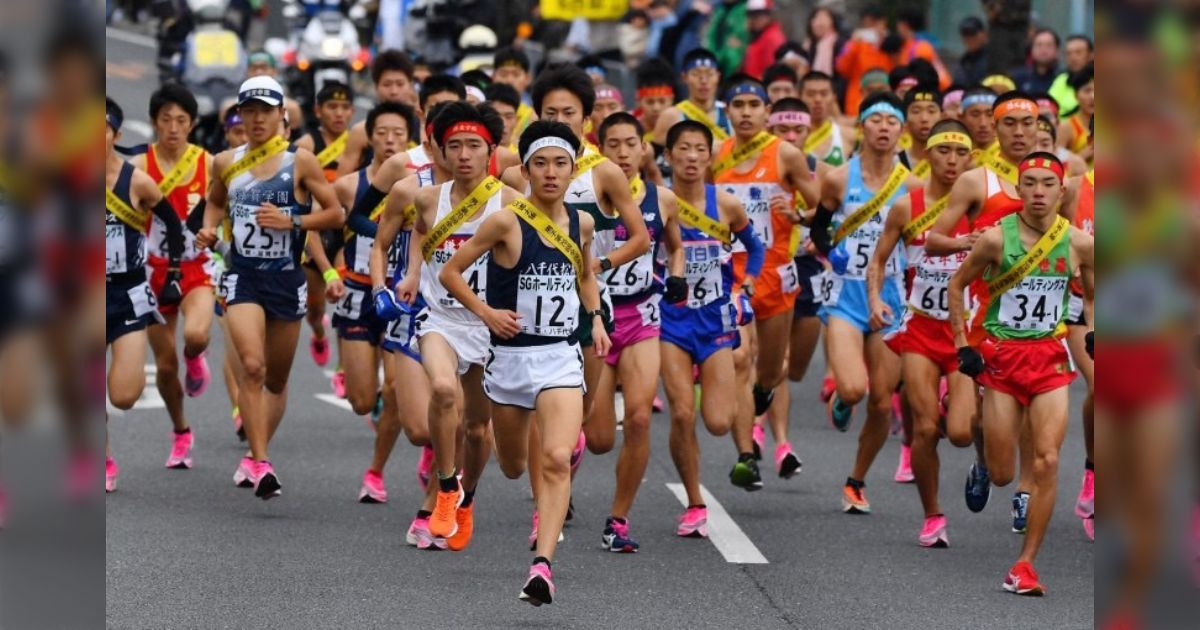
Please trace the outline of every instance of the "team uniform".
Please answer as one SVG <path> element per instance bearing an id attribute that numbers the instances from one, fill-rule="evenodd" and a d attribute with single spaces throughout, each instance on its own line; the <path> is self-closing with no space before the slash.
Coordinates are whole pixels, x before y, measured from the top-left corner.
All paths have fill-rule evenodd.
<path id="1" fill-rule="evenodd" d="M 833 167 L 841 166 L 846 160 L 843 147 L 844 143 L 841 127 L 831 119 L 824 123 L 831 126 L 829 147 L 823 155 L 815 155 L 818 159 Z M 819 128 L 813 131 L 814 135 L 819 132 Z"/>
<path id="2" fill-rule="evenodd" d="M 421 172 L 433 169 L 433 161 L 429 156 L 423 144 L 418 145 L 406 151 L 407 159 L 406 167 L 411 171 Z"/>
<path id="3" fill-rule="evenodd" d="M 143 330 L 152 322 L 165 323 L 164 319 L 157 309 L 157 300 L 148 280 L 145 266 L 147 241 L 144 229 L 138 229 L 127 224 L 106 208 L 105 219 L 106 335 L 106 345 L 110 345 L 117 339 L 125 335 Z M 135 168 L 127 163 L 123 163 L 113 189 L 114 194 L 128 205 L 133 206 L 131 195 L 131 183 Z"/>
<path id="4" fill-rule="evenodd" d="M 381 346 L 385 351 L 401 353 L 420 363 L 421 357 L 416 341 L 416 315 L 427 306 L 424 299 L 419 293 L 412 307 L 392 321 L 387 323 Z M 400 231 L 388 257 L 389 276 L 392 287 L 408 274 L 408 253 L 411 246 L 412 227 Z M 419 187 L 434 186 L 433 168 L 417 172 Z"/>
<path id="5" fill-rule="evenodd" d="M 180 268 L 182 275 L 180 286 L 185 297 L 194 290 L 213 287 L 211 263 L 208 253 L 196 247 L 194 234 L 184 229 L 184 250 Z M 195 163 L 193 178 L 182 183 L 164 195 L 182 222 L 186 222 L 189 212 L 202 200 L 208 189 L 207 154 L 202 153 Z M 148 244 L 148 261 L 151 271 L 150 283 L 156 295 L 164 288 L 168 266 L 168 246 L 166 228 L 161 219 L 152 216 Z M 166 175 L 159 165 L 153 145 L 149 145 L 146 154 L 146 171 L 156 183 L 161 182 Z M 178 305 L 163 305 L 158 308 L 163 315 L 177 313 Z"/>
<path id="6" fill-rule="evenodd" d="M 816 317 L 820 308 L 821 280 L 825 267 L 819 257 L 809 252 L 805 247 L 806 242 L 810 240 L 810 232 L 808 228 L 796 224 L 793 228 L 792 242 L 790 247 L 800 293 L 795 296 L 794 313 L 795 318 Z M 816 173 L 818 159 L 812 155 L 806 155 L 810 172 Z M 796 198 L 802 199 L 797 191 Z"/>
<path id="7" fill-rule="evenodd" d="M 486 301 L 490 307 L 519 313 L 521 329 L 514 337 L 505 340 L 491 334 L 483 381 L 484 392 L 493 403 L 533 410 L 538 396 L 545 390 L 567 388 L 584 390 L 583 358 L 580 346 L 574 337 L 581 308 L 576 270 L 566 255 L 554 247 L 543 243 L 539 232 L 523 220 L 519 220 L 522 238 L 521 255 L 512 269 L 503 267 L 490 255 L 486 262 Z M 578 247 L 580 243 L 579 214 L 569 211 L 569 237 Z"/>
<path id="8" fill-rule="evenodd" d="M 647 339 L 660 337 L 661 322 L 660 305 L 662 296 L 664 269 L 656 254 L 664 229 L 663 221 L 659 207 L 659 194 L 657 186 L 649 185 L 640 206 L 642 216 L 650 236 L 652 245 L 648 251 L 637 258 L 600 276 L 600 282 L 606 287 L 613 304 L 613 332 L 611 336 L 612 347 L 605 358 L 606 363 L 612 367 L 618 364 L 622 350 Z M 628 237 L 625 226 L 619 223 L 615 229 L 614 247 L 620 247 Z"/>
<path id="9" fill-rule="evenodd" d="M 1095 215 L 1094 206 L 1095 198 L 1094 171 L 1089 171 L 1080 183 L 1079 196 L 1076 213 L 1073 221 L 1074 225 L 1095 238 Z M 1074 326 L 1088 326 L 1084 309 L 1084 300 L 1082 284 L 1076 280 L 1071 283 L 1067 324 Z"/>
<path id="10" fill-rule="evenodd" d="M 263 308 L 269 320 L 299 321 L 307 311 L 307 282 L 300 265 L 304 242 L 304 232 L 295 228 L 281 230 L 260 227 L 256 221 L 257 208 L 263 203 L 272 202 L 284 214 L 292 216 L 308 214 L 312 205 L 299 203 L 295 195 L 295 153 L 286 150 L 275 173 L 264 179 L 255 178 L 249 170 L 232 179 L 228 185 L 230 218 L 232 226 L 232 245 L 223 287 L 227 308 L 243 303 L 257 304 Z M 235 150 L 232 163 L 236 164 L 248 150 L 248 144 Z"/>
<path id="11" fill-rule="evenodd" d="M 1024 204 L 1019 197 L 1012 197 L 1004 190 L 998 174 L 990 167 L 985 166 L 985 201 L 978 215 L 972 220 L 968 220 L 968 226 L 960 233 L 964 234 L 976 230 L 984 230 L 998 225 L 1001 220 L 1022 210 Z M 974 315 L 969 324 L 968 339 L 974 344 L 983 338 L 984 332 L 982 321 L 987 311 L 986 307 L 990 300 L 986 282 L 978 280 L 969 287 L 970 299 L 968 305 Z"/>
<path id="12" fill-rule="evenodd" d="M 594 219 L 594 232 L 591 252 L 593 257 L 598 259 L 611 253 L 616 247 L 616 228 L 622 225 L 619 215 L 608 216 L 600 207 L 595 186 L 593 168 L 578 174 L 570 182 L 564 202 L 568 210 L 588 213 Z M 613 304 L 605 283 L 598 283 L 603 314 L 603 321 L 607 332 L 613 333 Z M 592 343 L 593 318 L 584 316 L 581 311 L 575 338 L 583 347 L 590 347 Z M 586 145 L 581 159 L 597 153 L 591 145 Z"/>

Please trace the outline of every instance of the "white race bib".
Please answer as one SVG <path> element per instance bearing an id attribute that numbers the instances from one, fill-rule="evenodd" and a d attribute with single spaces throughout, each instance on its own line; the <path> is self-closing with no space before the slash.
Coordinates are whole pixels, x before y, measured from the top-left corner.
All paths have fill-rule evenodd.
<path id="1" fill-rule="evenodd" d="M 152 218 L 149 239 L 149 247 L 154 256 L 160 258 L 169 258 L 169 252 L 166 225 L 156 216 Z M 195 244 L 195 235 L 185 227 L 183 231 L 184 237 L 184 246 L 182 260 L 187 261 L 194 260 L 199 257 L 200 253 Z"/>
<path id="2" fill-rule="evenodd" d="M 1014 287 L 1000 296 L 999 320 L 1003 326 L 1022 331 L 1053 332 L 1063 315 L 1063 294 L 1067 289 L 1068 279 L 1063 277 L 1026 276 Z"/>
<path id="3" fill-rule="evenodd" d="M 570 337 L 578 326 L 579 301 L 576 292 L 575 275 L 542 275 L 521 273 L 518 278 L 517 301 L 517 312 L 520 316 L 521 331 L 527 334 L 550 337 Z"/>
<path id="4" fill-rule="evenodd" d="M 831 307 L 837 304 L 843 284 L 843 278 L 827 270 L 813 277 L 811 281 L 817 303 Z"/>
<path id="5" fill-rule="evenodd" d="M 127 293 L 132 303 L 135 316 L 140 317 L 150 314 L 156 311 L 157 305 L 157 299 L 153 292 L 149 282 L 144 282 L 130 289 Z"/>
<path id="6" fill-rule="evenodd" d="M 653 251 L 650 251 L 625 264 L 610 270 L 603 277 L 604 284 L 611 295 L 620 296 L 636 295 L 649 289 L 653 281 Z"/>
<path id="7" fill-rule="evenodd" d="M 781 292 L 785 294 L 792 294 L 800 291 L 800 283 L 796 266 L 793 260 L 789 260 L 787 263 L 777 268 L 776 270 L 781 280 Z"/>
<path id="8" fill-rule="evenodd" d="M 367 291 L 347 286 L 345 288 L 345 294 L 337 304 L 335 310 L 335 315 L 350 320 L 357 320 L 361 318 L 363 305 L 366 301 Z"/>
<path id="9" fill-rule="evenodd" d="M 689 287 L 687 306 L 693 310 L 714 302 L 723 296 L 723 265 L 726 254 L 723 247 L 715 242 L 699 245 L 690 245 L 685 247 L 687 259 L 685 267 L 685 274 Z"/>
<path id="10" fill-rule="evenodd" d="M 293 230 L 279 230 L 259 227 L 256 221 L 257 208 L 241 208 L 234 212 L 234 242 L 237 252 L 242 256 L 250 258 L 269 259 L 278 259 L 291 257 Z"/>
<path id="11" fill-rule="evenodd" d="M 128 264 L 123 225 L 106 225 L 106 274 L 126 273 Z"/>
<path id="12" fill-rule="evenodd" d="M 650 327 L 657 327 L 661 326 L 660 308 L 661 295 L 656 295 L 645 301 L 638 304 L 637 309 L 641 317 L 643 326 Z"/>

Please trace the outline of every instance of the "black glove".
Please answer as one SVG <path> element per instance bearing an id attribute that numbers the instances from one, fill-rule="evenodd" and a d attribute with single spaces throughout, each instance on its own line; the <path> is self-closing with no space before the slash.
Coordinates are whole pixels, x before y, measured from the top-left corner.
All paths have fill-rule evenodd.
<path id="1" fill-rule="evenodd" d="M 984 361 L 980 352 L 974 348 L 969 346 L 964 346 L 957 349 L 958 368 L 961 373 L 974 378 L 980 375 L 984 369 Z"/>
<path id="2" fill-rule="evenodd" d="M 1094 361 L 1094 331 L 1088 331 L 1085 336 L 1085 343 L 1086 351 L 1089 357 Z"/>
<path id="3" fill-rule="evenodd" d="M 685 277 L 669 276 L 666 280 L 665 285 L 664 300 L 670 304 L 679 304 L 687 301 L 688 287 Z"/>
<path id="4" fill-rule="evenodd" d="M 172 269 L 167 271 L 164 284 L 159 294 L 158 298 L 160 305 L 167 306 L 171 306 L 179 304 L 182 299 L 181 279 L 182 275 L 179 269 Z"/>

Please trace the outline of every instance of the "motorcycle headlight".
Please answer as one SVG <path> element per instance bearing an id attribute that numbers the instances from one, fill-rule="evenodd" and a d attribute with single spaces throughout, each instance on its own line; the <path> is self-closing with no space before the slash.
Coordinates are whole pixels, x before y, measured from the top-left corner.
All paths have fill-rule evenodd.
<path id="1" fill-rule="evenodd" d="M 197 95 L 196 99 L 199 115 L 204 116 L 213 113 L 216 109 L 214 101 L 211 97 L 204 95 Z"/>
<path id="2" fill-rule="evenodd" d="M 341 57 L 344 51 L 345 45 L 343 40 L 335 38 L 326 38 L 321 45 L 321 51 L 323 56 L 329 58 L 334 58 Z"/>

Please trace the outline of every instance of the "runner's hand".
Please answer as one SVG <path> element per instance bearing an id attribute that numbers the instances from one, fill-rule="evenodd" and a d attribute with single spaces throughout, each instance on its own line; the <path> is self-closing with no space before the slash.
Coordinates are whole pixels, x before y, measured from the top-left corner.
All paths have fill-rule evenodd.
<path id="1" fill-rule="evenodd" d="M 202 229 L 195 235 L 195 243 L 198 248 L 203 249 L 212 249 L 218 241 L 216 228 L 211 227 L 207 227 Z"/>
<path id="2" fill-rule="evenodd" d="M 785 215 L 791 223 L 796 224 L 800 223 L 802 219 L 801 215 L 797 212 L 793 206 L 793 198 L 786 195 L 776 194 L 770 200 L 770 208 L 771 212 Z"/>
<path id="3" fill-rule="evenodd" d="M 335 280 L 327 282 L 325 291 L 327 302 L 332 303 L 337 303 L 344 297 L 346 292 L 344 283 L 340 278 Z"/>
<path id="4" fill-rule="evenodd" d="M 969 251 L 983 234 L 983 230 L 975 230 L 965 235 L 959 236 L 957 240 L 959 245 L 960 251 Z"/>
<path id="5" fill-rule="evenodd" d="M 158 299 L 160 305 L 167 306 L 171 306 L 179 304 L 182 299 L 182 291 L 180 282 L 182 275 L 178 269 L 172 269 L 166 273 L 164 285 L 159 294 Z"/>
<path id="6" fill-rule="evenodd" d="M 400 318 L 407 311 L 406 307 L 398 303 L 395 296 L 392 291 L 386 288 L 380 288 L 375 291 L 373 298 L 373 304 L 375 311 L 379 318 L 385 321 L 393 321 Z"/>
<path id="7" fill-rule="evenodd" d="M 606 357 L 611 349 L 612 343 L 602 323 L 598 325 L 593 325 L 592 333 L 593 351 L 597 357 L 602 358 Z"/>
<path id="8" fill-rule="evenodd" d="M 894 320 L 894 313 L 890 307 L 881 300 L 874 300 L 871 305 L 870 310 L 869 325 L 872 331 L 876 331 L 881 330 L 891 325 Z"/>
<path id="9" fill-rule="evenodd" d="M 964 346 L 957 349 L 958 366 L 959 372 L 964 374 L 973 378 L 977 377 L 984 371 L 984 360 L 980 352 L 975 348 L 968 346 Z"/>
<path id="10" fill-rule="evenodd" d="M 502 339 L 509 339 L 515 336 L 520 332 L 521 328 L 519 321 L 520 316 L 515 311 L 494 309 L 489 307 L 484 313 L 482 319 L 492 333 Z"/>
<path id="11" fill-rule="evenodd" d="M 399 282 L 395 286 L 395 299 L 408 304 L 414 304 L 418 295 L 419 279 L 419 275 L 414 273 L 409 273 Z"/>
<path id="12" fill-rule="evenodd" d="M 664 295 L 664 300 L 669 304 L 674 304 L 678 305 L 687 301 L 688 295 L 688 286 L 685 278 L 674 276 L 670 276 L 666 279 Z"/>
<path id="13" fill-rule="evenodd" d="M 261 205 L 256 212 L 256 221 L 259 226 L 263 228 L 279 230 L 289 230 L 293 227 L 291 217 L 284 213 L 275 205 L 269 202 Z"/>

